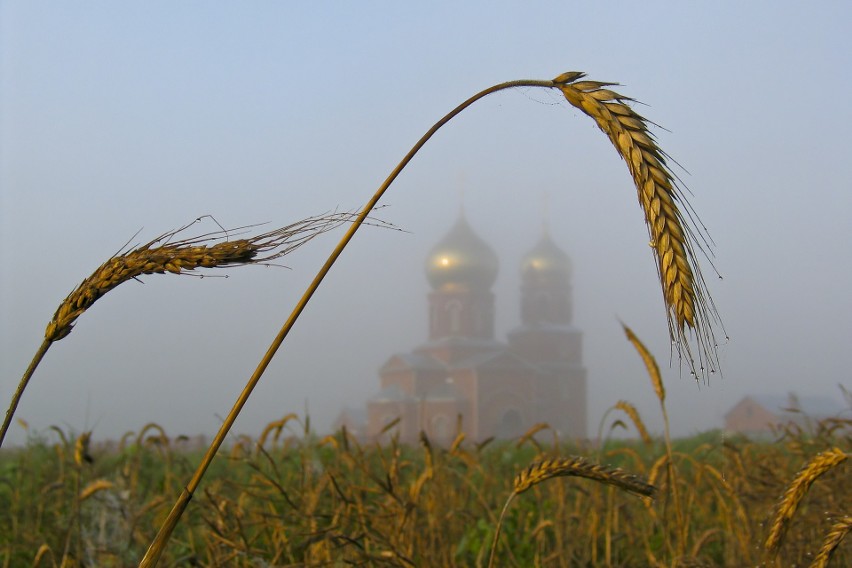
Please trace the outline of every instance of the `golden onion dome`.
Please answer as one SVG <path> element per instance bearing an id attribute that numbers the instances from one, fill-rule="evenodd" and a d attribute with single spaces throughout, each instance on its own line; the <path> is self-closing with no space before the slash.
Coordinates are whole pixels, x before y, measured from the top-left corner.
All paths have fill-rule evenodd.
<path id="1" fill-rule="evenodd" d="M 571 261 L 567 254 L 554 243 L 546 231 L 537 244 L 522 258 L 521 271 L 522 277 L 552 280 L 566 280 L 570 279 L 572 271 Z"/>
<path id="2" fill-rule="evenodd" d="M 428 281 L 435 290 L 447 287 L 456 287 L 484 290 L 490 289 L 496 279 L 499 263 L 496 255 L 489 245 L 473 232 L 463 214 L 446 236 L 433 247 L 426 260 L 426 273 Z"/>

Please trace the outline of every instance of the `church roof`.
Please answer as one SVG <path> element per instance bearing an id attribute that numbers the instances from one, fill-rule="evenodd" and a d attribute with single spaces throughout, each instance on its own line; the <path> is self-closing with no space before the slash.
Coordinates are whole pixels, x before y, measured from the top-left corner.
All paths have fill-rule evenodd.
<path id="1" fill-rule="evenodd" d="M 415 352 L 413 353 L 404 353 L 392 355 L 380 369 L 381 373 L 403 370 L 444 370 L 444 365 L 430 356 Z"/>
<path id="2" fill-rule="evenodd" d="M 568 332 L 580 332 L 579 328 L 571 324 L 562 324 L 546 322 L 537 322 L 535 323 L 523 323 L 512 330 L 509 334 L 510 335 L 518 333 L 533 332 L 544 334 L 562 334 Z"/>
<path id="3" fill-rule="evenodd" d="M 781 417 L 799 413 L 811 418 L 819 419 L 834 416 L 840 416 L 844 411 L 844 406 L 834 398 L 827 396 L 808 395 L 806 396 L 770 394 L 761 394 L 757 395 L 749 395 L 743 398 L 736 406 L 749 399 L 753 401 L 775 415 Z"/>
<path id="4" fill-rule="evenodd" d="M 496 279 L 499 267 L 499 261 L 493 249 L 473 231 L 463 213 L 447 234 L 433 247 L 426 260 L 426 275 L 433 289 L 439 289 L 447 287 L 460 287 L 468 289 L 490 289 Z"/>
<path id="5" fill-rule="evenodd" d="M 404 392 L 396 385 L 391 385 L 381 389 L 377 394 L 370 398 L 370 402 L 402 402 L 407 400 L 411 400 L 411 397 Z"/>
<path id="6" fill-rule="evenodd" d="M 549 232 L 545 231 L 538 243 L 523 257 L 521 264 L 521 272 L 524 277 L 544 278 L 566 280 L 570 278 L 572 270 L 572 265 L 569 257 L 550 237 Z"/>
<path id="7" fill-rule="evenodd" d="M 479 371 L 490 369 L 513 370 L 528 370 L 535 369 L 535 366 L 523 360 L 506 349 L 501 349 L 503 350 L 476 354 L 454 363 L 451 368 L 456 370 L 461 369 L 473 369 Z"/>

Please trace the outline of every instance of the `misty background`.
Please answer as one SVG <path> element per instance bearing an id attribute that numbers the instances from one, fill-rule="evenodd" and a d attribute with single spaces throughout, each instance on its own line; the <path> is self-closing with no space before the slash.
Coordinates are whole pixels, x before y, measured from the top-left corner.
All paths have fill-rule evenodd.
<path id="1" fill-rule="evenodd" d="M 344 405 L 360 407 L 379 389 L 377 369 L 394 352 L 406 352 L 427 338 L 425 255 L 456 220 L 462 198 L 470 224 L 497 252 L 502 264 L 496 286 L 498 339 L 519 322 L 519 260 L 538 240 L 545 217 L 555 241 L 573 258 L 575 323 L 584 333 L 591 435 L 605 410 L 622 398 L 635 404 L 652 430 L 662 431 L 659 409 L 641 360 L 624 337 L 619 319 L 630 325 L 657 357 L 664 374 L 673 433 L 684 435 L 722 426 L 723 414 L 746 394 L 841 395 L 839 383 L 850 389 L 852 322 L 852 162 L 849 158 L 852 97 L 852 4 L 843 2 L 597 3 L 520 2 L 364 3 L 0 2 L 0 402 L 4 411 L 56 308 L 70 291 L 139 230 L 135 245 L 208 213 L 227 228 L 267 221 L 270 229 L 328 210 L 359 208 L 424 132 L 455 105 L 486 86 L 512 79 L 550 79 L 567 70 L 585 70 L 591 79 L 621 82 L 620 92 L 646 104 L 637 111 L 668 130 L 654 129 L 661 147 L 676 160 L 693 205 L 712 235 L 720 281 L 706 261 L 703 270 L 731 341 L 719 348 L 723 374 L 700 386 L 669 360 L 669 342 L 662 299 L 641 210 L 626 166 L 591 120 L 568 105 L 557 91 L 517 89 L 488 97 L 442 128 L 393 184 L 378 215 L 406 232 L 364 227 L 346 249 L 285 342 L 235 425 L 234 433 L 259 434 L 265 424 L 290 412 L 309 412 L 314 428 L 327 431 Z M 111 439 L 154 421 L 171 434 L 213 434 L 283 322 L 342 233 L 338 231 L 315 240 L 282 261 L 288 268 L 253 266 L 213 272 L 229 278 L 154 275 L 120 285 L 80 318 L 72 335 L 52 346 L 26 391 L 16 415 L 41 432 L 53 424 Z M 25 441 L 24 429 L 13 423 L 8 443 Z"/>

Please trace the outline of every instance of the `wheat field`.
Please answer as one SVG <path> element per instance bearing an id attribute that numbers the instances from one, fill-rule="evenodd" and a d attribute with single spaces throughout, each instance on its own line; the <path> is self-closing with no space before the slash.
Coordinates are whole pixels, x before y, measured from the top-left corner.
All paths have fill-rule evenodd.
<path id="1" fill-rule="evenodd" d="M 718 371 L 717 334 L 724 331 L 697 260 L 708 240 L 649 128 L 652 123 L 633 110 L 630 99 L 611 89 L 615 83 L 586 80 L 584 72 L 566 72 L 552 80 L 514 80 L 489 87 L 461 103 L 423 135 L 359 212 L 319 216 L 255 237 L 232 240 L 228 231 L 171 241 L 183 228 L 109 258 L 64 299 L 48 324 L 42 344 L 20 382 L 0 431 L 1 446 L 24 390 L 51 344 L 68 336 L 76 320 L 107 292 L 138 276 L 262 262 L 277 258 L 333 227 L 345 223 L 349 227 L 283 325 L 209 445 L 170 435 L 158 424 L 147 424 L 110 444 L 94 445 L 89 432 L 70 432 L 54 426 L 48 432 L 30 432 L 27 447 L 0 452 L 0 560 L 3 566 L 372 566 L 848 566 L 852 557 L 842 546 L 850 527 L 848 468 L 852 423 L 848 420 L 823 421 L 807 432 L 793 425 L 779 430 L 772 442 L 757 442 L 713 432 L 686 440 L 671 439 L 663 383 L 655 358 L 626 325 L 625 333 L 644 363 L 666 427 L 662 437 L 652 437 L 633 403 L 619 400 L 611 410 L 626 414 L 642 442 L 559 440 L 545 424 L 538 425 L 515 441 L 468 441 L 460 429 L 450 447 L 437 447 L 423 434 L 418 447 L 405 447 L 390 434 L 380 441 L 357 440 L 344 430 L 321 438 L 311 431 L 308 417 L 284 416 L 257 434 L 225 444 L 233 424 L 276 352 L 338 257 L 402 170 L 437 130 L 479 99 L 507 88 L 553 89 L 595 122 L 627 165 L 648 230 L 674 352 L 698 381 Z"/>
<path id="2" fill-rule="evenodd" d="M 778 431 L 774 440 L 754 441 L 713 432 L 673 442 L 672 457 L 679 502 L 673 501 L 664 440 L 610 441 L 595 448 L 569 440 L 546 444 L 535 437 L 476 445 L 461 438 L 448 448 L 436 447 L 424 436 L 419 447 L 404 447 L 390 437 L 384 444 L 360 443 L 344 430 L 323 438 L 305 430 L 305 421 L 290 415 L 254 437 L 244 436 L 220 454 L 210 468 L 205 485 L 190 504 L 160 560 L 161 566 L 486 566 L 493 546 L 496 566 L 742 566 L 846 566 L 852 559 L 852 552 L 841 543 L 849 528 L 849 504 L 852 500 L 847 457 L 852 439 L 849 422 L 823 422 L 806 432 L 792 426 Z M 0 453 L 0 566 L 131 566 L 139 562 L 201 452 L 197 441 L 171 436 L 152 423 L 109 444 L 91 446 L 87 433 L 74 434 L 55 428 L 43 433 L 31 433 L 28 446 Z M 496 547 L 494 539 L 500 509 L 513 494 Z M 600 455 L 604 467 L 590 460 L 575 455 Z M 682 508 L 684 526 L 678 526 L 676 508 Z M 680 538 L 685 538 L 683 554 L 678 552 Z"/>

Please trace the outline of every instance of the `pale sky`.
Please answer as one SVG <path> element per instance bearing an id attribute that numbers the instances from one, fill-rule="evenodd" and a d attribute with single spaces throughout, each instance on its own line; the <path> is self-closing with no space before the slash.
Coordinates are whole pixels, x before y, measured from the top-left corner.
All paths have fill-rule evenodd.
<path id="1" fill-rule="evenodd" d="M 714 261 L 725 280 L 710 279 L 710 288 L 731 339 L 720 351 L 724 375 L 701 387 L 669 362 L 667 328 L 647 233 L 628 171 L 600 130 L 553 92 L 516 90 L 492 96 L 460 115 L 429 142 L 388 192 L 381 215 L 407 233 L 368 228 L 354 238 L 288 338 L 237 422 L 234 432 L 258 435 L 264 424 L 307 407 L 316 428 L 326 430 L 344 405 L 360 406 L 379 389 L 377 369 L 394 352 L 405 352 L 427 339 L 425 256 L 455 221 L 462 192 L 469 222 L 500 256 L 497 324 L 500 337 L 518 323 L 518 262 L 540 237 L 544 193 L 551 232 L 574 261 L 575 324 L 584 331 L 592 434 L 605 410 L 621 399 L 635 403 L 653 430 L 662 429 L 657 403 L 641 362 L 621 331 L 619 319 L 630 325 L 663 365 L 673 431 L 683 435 L 721 426 L 723 414 L 746 393 L 840 395 L 839 383 L 851 389 L 852 293 L 852 164 L 848 131 L 852 125 L 852 4 L 845 2 L 617 2 L 604 4 L 560 2 L 250 2 L 63 2 L 3 1 L 0 5 L 0 398 L 3 412 L 56 307 L 76 285 L 140 229 L 139 243 L 208 213 L 228 228 L 264 221 L 274 228 L 326 210 L 359 208 L 419 137 L 454 105 L 487 86 L 511 79 L 550 79 L 567 70 L 585 70 L 591 79 L 620 82 L 619 91 L 644 103 L 639 112 L 667 129 L 654 131 L 662 148 L 678 162 L 693 205 L 716 243 Z M 52 424 L 114 438 L 154 420 L 172 434 L 213 434 L 294 304 L 334 245 L 338 232 L 283 259 L 288 269 L 251 267 L 230 270 L 228 279 L 151 276 L 113 290 L 80 318 L 72 335 L 52 346 L 26 393 L 16 415 L 43 432 Z M 14 424 L 8 440 L 19 444 L 25 433 Z"/>

